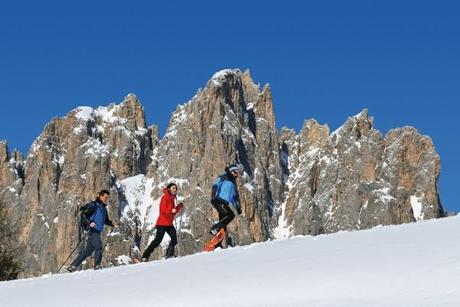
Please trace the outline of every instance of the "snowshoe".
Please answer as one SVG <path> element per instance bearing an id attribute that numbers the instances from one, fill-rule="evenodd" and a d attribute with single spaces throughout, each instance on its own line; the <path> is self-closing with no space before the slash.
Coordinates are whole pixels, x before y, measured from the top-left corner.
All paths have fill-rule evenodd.
<path id="1" fill-rule="evenodd" d="M 219 232 L 205 245 L 204 250 L 209 252 L 215 250 L 215 249 L 221 242 L 225 237 L 226 232 L 225 232 L 224 228 L 221 228 Z"/>

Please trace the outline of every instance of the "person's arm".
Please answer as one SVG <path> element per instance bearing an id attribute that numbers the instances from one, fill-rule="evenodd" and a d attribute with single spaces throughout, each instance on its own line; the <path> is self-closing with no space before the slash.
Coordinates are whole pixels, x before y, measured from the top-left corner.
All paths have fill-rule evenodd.
<path id="1" fill-rule="evenodd" d="M 176 211 L 175 214 L 181 213 L 180 212 L 184 207 L 184 203 L 180 203 L 175 207 Z"/>
<path id="2" fill-rule="evenodd" d="M 239 201 L 239 197 L 237 189 L 236 184 L 233 184 L 233 188 L 232 193 L 233 193 L 232 198 L 232 202 L 239 215 L 242 213 L 241 208 Z"/>
<path id="3" fill-rule="evenodd" d="M 115 223 L 111 220 L 109 218 L 107 210 L 106 211 L 105 220 L 105 224 L 109 226 L 114 227 L 115 225 Z"/>
<path id="4" fill-rule="evenodd" d="M 239 201 L 236 201 L 235 205 L 236 207 L 236 209 L 239 215 L 242 213 L 241 205 L 240 205 Z"/>
<path id="5" fill-rule="evenodd" d="M 160 208 L 159 213 L 160 211 L 160 216 L 168 215 L 172 213 L 169 209 L 168 211 L 167 201 L 165 197 L 163 196 L 162 195 L 160 202 Z"/>

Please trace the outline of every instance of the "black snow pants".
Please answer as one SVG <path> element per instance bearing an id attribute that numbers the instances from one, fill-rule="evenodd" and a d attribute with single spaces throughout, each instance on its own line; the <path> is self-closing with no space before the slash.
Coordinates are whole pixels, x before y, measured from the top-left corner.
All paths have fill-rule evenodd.
<path id="1" fill-rule="evenodd" d="M 152 241 L 144 252 L 142 256 L 142 258 L 144 258 L 148 259 L 155 248 L 159 246 L 163 239 L 166 232 L 170 236 L 171 240 L 169 244 L 168 248 L 166 252 L 166 257 L 172 257 L 174 254 L 175 247 L 177 244 L 177 237 L 176 230 L 174 226 L 156 226 L 157 231 L 154 240 Z"/>

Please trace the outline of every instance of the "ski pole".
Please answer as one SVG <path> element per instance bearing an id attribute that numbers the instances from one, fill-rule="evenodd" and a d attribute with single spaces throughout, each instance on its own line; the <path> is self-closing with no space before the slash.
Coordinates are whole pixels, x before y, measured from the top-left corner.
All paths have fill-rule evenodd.
<path id="1" fill-rule="evenodd" d="M 180 255 L 181 247 L 181 233 L 182 221 L 183 213 L 182 211 L 179 219 L 178 236 L 178 243 L 179 241 L 178 247 L 179 247 L 178 249 L 178 253 L 180 257 L 181 253 Z"/>
<path id="2" fill-rule="evenodd" d="M 56 272 L 57 273 L 59 273 L 66 263 L 74 253 L 80 245 L 83 240 L 81 240 L 72 251 Z"/>
<path id="3" fill-rule="evenodd" d="M 180 257 L 181 245 L 181 236 L 182 220 L 185 208 L 185 200 L 189 198 L 189 196 L 187 196 L 187 197 L 183 199 L 184 206 L 181 210 L 180 215 L 178 229 L 177 228 L 178 234 L 178 254 Z"/>

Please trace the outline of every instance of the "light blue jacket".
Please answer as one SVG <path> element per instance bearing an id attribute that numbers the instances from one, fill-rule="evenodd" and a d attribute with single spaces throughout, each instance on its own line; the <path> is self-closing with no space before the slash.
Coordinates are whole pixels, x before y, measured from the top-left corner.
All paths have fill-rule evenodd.
<path id="1" fill-rule="evenodd" d="M 235 183 L 229 179 L 226 175 L 218 177 L 214 184 L 218 186 L 216 193 L 216 199 L 221 202 L 227 204 L 231 204 L 235 209 L 240 210 L 239 197 Z"/>

